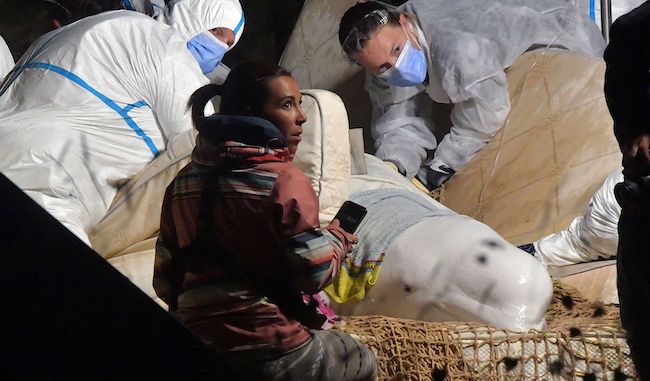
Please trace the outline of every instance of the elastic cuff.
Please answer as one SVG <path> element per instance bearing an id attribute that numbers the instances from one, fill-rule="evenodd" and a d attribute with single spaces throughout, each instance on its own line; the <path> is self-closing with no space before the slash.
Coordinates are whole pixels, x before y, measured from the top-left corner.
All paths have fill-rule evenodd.
<path id="1" fill-rule="evenodd" d="M 541 262 L 544 267 L 547 268 L 551 265 L 549 259 L 545 256 L 542 253 L 539 246 L 539 241 L 536 241 L 532 243 L 534 250 L 533 257 Z"/>
<path id="2" fill-rule="evenodd" d="M 394 164 L 397 168 L 398 172 L 404 176 L 406 176 L 406 172 L 407 173 L 405 168 L 398 160 L 392 159 L 384 159 L 383 161 L 389 162 Z"/>
<path id="3" fill-rule="evenodd" d="M 452 168 L 446 167 L 438 169 L 433 169 L 430 167 L 424 167 L 419 172 L 416 177 L 431 191 L 443 185 L 455 172 Z"/>

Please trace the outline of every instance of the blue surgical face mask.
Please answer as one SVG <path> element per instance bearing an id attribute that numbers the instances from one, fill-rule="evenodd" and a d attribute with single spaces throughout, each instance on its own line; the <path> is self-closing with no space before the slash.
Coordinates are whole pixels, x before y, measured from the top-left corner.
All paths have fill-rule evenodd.
<path id="1" fill-rule="evenodd" d="M 378 76 L 384 78 L 389 84 L 400 87 L 406 87 L 415 86 L 423 83 L 426 78 L 427 72 L 427 61 L 423 50 L 419 50 L 414 47 L 408 38 L 406 43 L 394 66 Z"/>
<path id="2" fill-rule="evenodd" d="M 195 36 L 187 43 L 187 47 L 190 52 L 198 62 L 203 74 L 207 74 L 213 71 L 221 61 L 224 55 L 229 49 L 228 45 L 217 38 L 211 32 L 207 31 L 208 32 L 203 32 Z"/>

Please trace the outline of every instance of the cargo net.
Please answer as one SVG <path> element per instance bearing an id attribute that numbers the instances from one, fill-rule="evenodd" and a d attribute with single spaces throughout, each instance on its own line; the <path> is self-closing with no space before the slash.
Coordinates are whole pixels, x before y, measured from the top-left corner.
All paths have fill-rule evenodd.
<path id="1" fill-rule="evenodd" d="M 557 380 L 612 381 L 637 380 L 635 370 L 620 326 L 617 306 L 590 302 L 581 296 L 577 290 L 556 282 L 554 288 L 554 297 L 546 316 L 549 330 L 518 333 L 499 329 L 476 323 L 426 322 L 377 316 L 357 317 L 346 317 L 334 328 L 352 335 L 370 347 L 376 354 L 379 371 L 379 380 L 430 380 L 434 381 L 471 380 Z"/>

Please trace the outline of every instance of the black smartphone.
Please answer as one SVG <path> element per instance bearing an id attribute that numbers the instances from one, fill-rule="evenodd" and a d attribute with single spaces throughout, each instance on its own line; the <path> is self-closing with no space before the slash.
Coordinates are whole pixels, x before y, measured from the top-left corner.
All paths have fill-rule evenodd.
<path id="1" fill-rule="evenodd" d="M 365 207 L 362 206 L 351 201 L 345 201 L 341 208 L 339 210 L 334 218 L 339 220 L 341 228 L 345 231 L 349 233 L 354 233 L 366 215 L 367 211 Z"/>

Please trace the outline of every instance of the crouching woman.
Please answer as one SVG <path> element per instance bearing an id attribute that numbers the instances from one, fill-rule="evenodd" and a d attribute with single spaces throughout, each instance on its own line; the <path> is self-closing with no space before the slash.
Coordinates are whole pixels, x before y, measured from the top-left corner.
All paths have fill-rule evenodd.
<path id="1" fill-rule="evenodd" d="M 191 331 L 214 349 L 239 380 L 374 380 L 377 372 L 375 358 L 367 347 L 345 334 L 317 329 L 322 322 L 312 309 L 302 302 L 301 292 L 312 294 L 322 289 L 338 274 L 340 265 L 357 238 L 342 230 L 336 220 L 326 228 L 320 228 L 318 220 L 319 203 L 307 177 L 292 162 L 306 118 L 300 106 L 301 95 L 295 81 L 287 71 L 277 66 L 261 63 L 246 63 L 235 68 L 222 86 L 209 85 L 197 90 L 190 101 L 194 124 L 199 132 L 191 163 L 182 169 L 166 190 L 162 209 L 160 237 L 157 244 L 154 273 L 154 287 L 156 292 Z M 206 103 L 217 94 L 221 96 L 220 115 L 205 116 L 203 112 Z"/>

